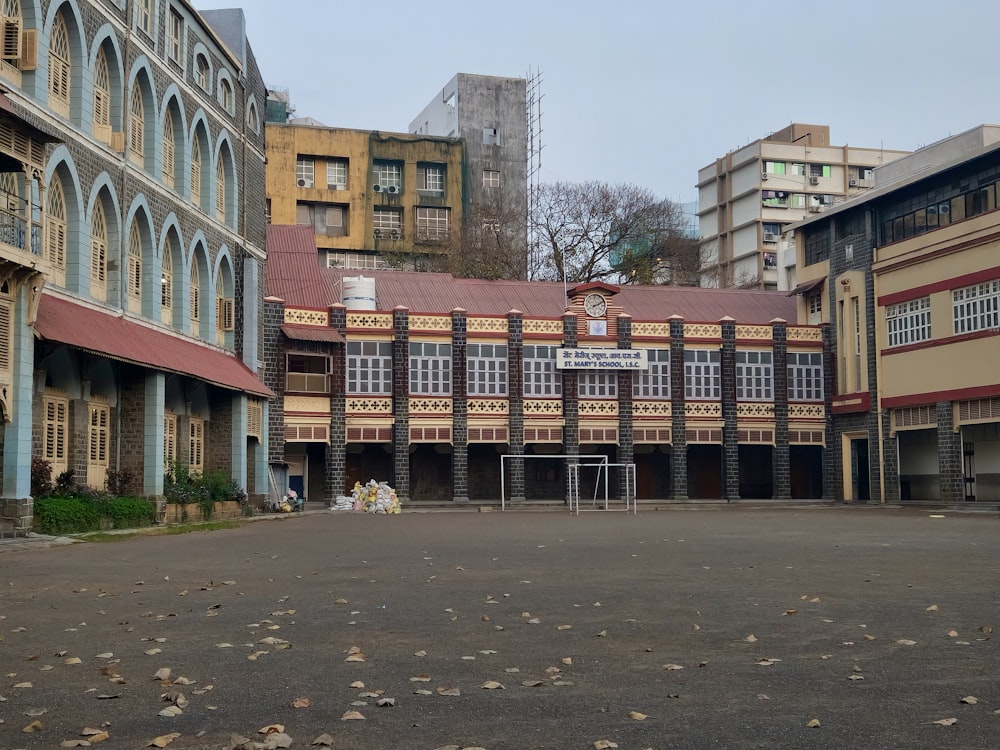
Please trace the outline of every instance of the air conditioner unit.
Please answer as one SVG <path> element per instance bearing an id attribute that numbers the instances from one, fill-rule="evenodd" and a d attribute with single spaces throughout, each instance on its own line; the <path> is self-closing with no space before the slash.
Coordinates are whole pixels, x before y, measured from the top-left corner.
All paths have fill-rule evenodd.
<path id="1" fill-rule="evenodd" d="M 818 185 L 819 181 L 819 177 L 814 175 L 810 176 L 809 180 L 810 184 L 814 185 Z"/>
<path id="2" fill-rule="evenodd" d="M 761 175 L 761 179 L 762 181 L 766 181 L 768 178 L 768 173 L 766 172 L 762 172 Z"/>
<path id="3" fill-rule="evenodd" d="M 382 191 L 383 189 L 381 185 L 377 184 L 374 184 L 372 190 L 373 188 L 373 192 L 378 193 Z"/>
<path id="4" fill-rule="evenodd" d="M 813 213 L 819 213 L 823 211 L 823 206 L 821 205 L 810 205 L 809 207 L 809 211 Z"/>
<path id="5" fill-rule="evenodd" d="M 395 186 L 388 186 L 387 191 L 390 194 L 396 194 L 400 192 L 399 188 Z"/>
<path id="6" fill-rule="evenodd" d="M 303 188 L 313 188 L 313 181 L 305 178 L 298 178 L 296 183 L 298 187 Z"/>
<path id="7" fill-rule="evenodd" d="M 382 237 L 382 230 L 377 228 L 375 228 L 373 233 L 374 239 L 378 239 Z"/>
<path id="8" fill-rule="evenodd" d="M 763 237 L 764 242 L 777 242 L 779 238 L 779 234 L 768 232 L 764 232 Z"/>
<path id="9" fill-rule="evenodd" d="M 401 238 L 401 234 L 399 230 L 390 230 L 390 239 L 395 240 L 397 240 Z"/>
<path id="10" fill-rule="evenodd" d="M 849 186 L 854 187 L 858 186 L 858 182 L 857 178 L 851 178 L 849 181 Z"/>

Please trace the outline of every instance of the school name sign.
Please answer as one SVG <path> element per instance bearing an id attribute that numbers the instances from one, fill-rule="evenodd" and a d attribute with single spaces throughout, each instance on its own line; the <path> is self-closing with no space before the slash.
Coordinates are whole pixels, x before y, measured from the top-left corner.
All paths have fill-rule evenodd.
<path id="1" fill-rule="evenodd" d="M 634 350 L 587 348 L 559 348 L 557 352 L 557 369 L 645 370 L 647 366 L 647 354 L 645 350 Z"/>

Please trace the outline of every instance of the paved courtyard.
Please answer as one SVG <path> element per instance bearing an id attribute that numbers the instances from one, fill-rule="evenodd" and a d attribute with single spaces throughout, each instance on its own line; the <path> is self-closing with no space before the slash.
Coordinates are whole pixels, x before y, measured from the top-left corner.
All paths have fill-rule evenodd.
<path id="1" fill-rule="evenodd" d="M 724 507 L 573 515 L 564 512 L 408 513 L 393 517 L 323 512 L 250 523 L 231 529 L 0 553 L 0 748 L 47 748 L 91 737 L 94 747 L 139 749 L 154 744 L 176 750 L 219 750 L 247 740 L 262 747 L 434 750 L 438 748 L 623 748 L 997 748 L 1000 744 L 1000 611 L 1000 518 L 995 514 L 822 506 L 756 509 Z"/>

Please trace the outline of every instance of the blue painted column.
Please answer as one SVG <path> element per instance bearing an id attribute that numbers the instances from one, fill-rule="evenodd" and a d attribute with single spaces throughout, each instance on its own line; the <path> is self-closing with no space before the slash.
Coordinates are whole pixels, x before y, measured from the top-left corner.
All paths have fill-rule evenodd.
<path id="1" fill-rule="evenodd" d="M 144 439 L 143 462 L 143 492 L 147 497 L 162 496 L 164 487 L 164 428 L 165 406 L 165 376 L 163 372 L 153 371 L 146 374 L 144 393 Z"/>
<path id="2" fill-rule="evenodd" d="M 13 304 L 12 345 L 12 386 L 8 402 L 11 408 L 10 421 L 4 426 L 3 497 L 22 499 L 30 497 L 31 487 L 30 471 L 32 454 L 32 406 L 34 367 L 34 344 L 33 329 L 27 325 L 29 289 L 22 285 L 19 289 Z"/>
<path id="3" fill-rule="evenodd" d="M 231 446 L 232 451 L 231 466 L 231 477 L 241 489 L 246 490 L 248 473 L 247 416 L 247 396 L 244 392 L 234 393 L 232 400 L 232 413 Z"/>

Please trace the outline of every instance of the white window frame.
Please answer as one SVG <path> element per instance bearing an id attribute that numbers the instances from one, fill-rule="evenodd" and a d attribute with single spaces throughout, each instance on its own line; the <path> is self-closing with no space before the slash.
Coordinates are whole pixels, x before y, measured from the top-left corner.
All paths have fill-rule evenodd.
<path id="1" fill-rule="evenodd" d="M 348 159 L 332 159 L 327 162 L 327 189 L 346 190 L 348 183 Z"/>
<path id="2" fill-rule="evenodd" d="M 501 187 L 501 175 L 499 170 L 483 169 L 482 187 L 487 188 L 497 188 Z"/>
<path id="3" fill-rule="evenodd" d="M 417 175 L 417 189 L 425 193 L 437 196 L 443 196 L 445 191 L 445 169 L 444 165 L 438 164 L 422 164 L 418 166 Z"/>
<path id="4" fill-rule="evenodd" d="M 562 398 L 562 372 L 557 368 L 556 355 L 557 345 L 523 345 L 522 356 L 523 384 L 523 396 L 529 398 Z"/>
<path id="5" fill-rule="evenodd" d="M 449 238 L 450 228 L 450 209 L 438 207 L 427 207 L 417 206 L 416 211 L 416 238 L 420 240 L 439 241 L 445 241 Z"/>
<path id="6" fill-rule="evenodd" d="M 312 188 L 315 184 L 315 161 L 312 159 L 299 157 L 296 161 L 296 185 L 305 188 Z"/>
<path id="7" fill-rule="evenodd" d="M 736 395 L 737 401 L 752 402 L 770 402 L 774 400 L 773 355 L 772 351 L 754 350 L 736 350 L 735 355 L 735 367 Z"/>
<path id="8" fill-rule="evenodd" d="M 590 371 L 580 370 L 578 377 L 578 399 L 617 399 L 617 393 L 618 373 L 614 371 Z"/>
<path id="9" fill-rule="evenodd" d="M 508 348 L 506 344 L 469 343 L 467 347 L 467 395 L 485 397 L 505 397 L 508 393 Z"/>
<path id="10" fill-rule="evenodd" d="M 209 91 L 211 80 L 211 68 L 207 57 L 204 53 L 200 52 L 195 55 L 195 70 L 194 79 L 197 86 L 205 92 Z"/>
<path id="11" fill-rule="evenodd" d="M 383 191 L 390 187 L 394 188 L 398 191 L 402 191 L 402 166 L 399 162 L 379 161 L 374 163 L 373 172 L 374 170 L 375 183 Z"/>
<path id="12" fill-rule="evenodd" d="M 957 335 L 1000 328 L 1000 279 L 995 279 L 987 282 L 952 290 L 953 332 Z"/>
<path id="13" fill-rule="evenodd" d="M 378 232 L 383 239 L 390 238 L 392 232 L 398 233 L 398 237 L 402 238 L 402 211 L 394 209 L 388 209 L 376 208 L 373 212 L 373 229 Z"/>
<path id="14" fill-rule="evenodd" d="M 931 320 L 930 297 L 926 296 L 886 306 L 885 315 L 887 330 L 887 344 L 890 348 L 908 345 L 931 339 Z"/>
<path id="15" fill-rule="evenodd" d="M 819 352 L 787 352 L 787 397 L 789 402 L 822 402 L 824 398 L 823 354 Z"/>
<path id="16" fill-rule="evenodd" d="M 154 15 L 154 0 L 136 0 L 135 5 L 135 15 L 134 19 L 136 28 L 144 33 L 147 37 L 152 38 L 152 23 Z"/>
<path id="17" fill-rule="evenodd" d="M 633 398 L 647 400 L 662 400 L 670 398 L 670 349 L 662 348 L 660 349 L 646 349 L 648 368 L 644 371 L 638 371 L 633 374 Z"/>
<path id="18" fill-rule="evenodd" d="M 689 400 L 711 400 L 716 401 L 721 399 L 721 352 L 717 349 L 684 349 L 685 398 Z"/>
<path id="19" fill-rule="evenodd" d="M 384 341 L 348 341 L 346 345 L 346 393 L 353 395 L 391 395 L 393 385 L 392 342 Z"/>
<path id="20" fill-rule="evenodd" d="M 415 396 L 450 396 L 452 392 L 452 348 L 450 343 L 422 342 L 409 342 L 409 394 Z"/>

